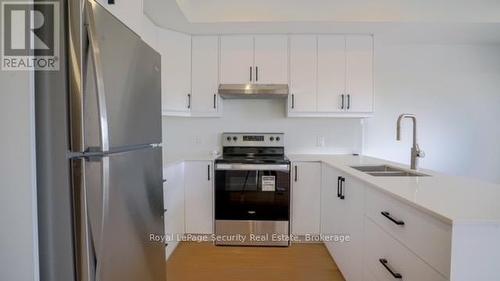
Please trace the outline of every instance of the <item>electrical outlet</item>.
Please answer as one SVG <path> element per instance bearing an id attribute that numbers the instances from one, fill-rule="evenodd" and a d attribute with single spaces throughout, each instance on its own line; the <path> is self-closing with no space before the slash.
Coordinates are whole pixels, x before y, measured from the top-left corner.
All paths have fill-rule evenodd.
<path id="1" fill-rule="evenodd" d="M 202 142 L 202 140 L 200 136 L 196 136 L 195 139 L 195 144 L 201 144 Z"/>
<path id="2" fill-rule="evenodd" d="M 316 146 L 319 147 L 324 147 L 325 145 L 325 137 L 323 136 L 318 136 L 317 139 Z"/>

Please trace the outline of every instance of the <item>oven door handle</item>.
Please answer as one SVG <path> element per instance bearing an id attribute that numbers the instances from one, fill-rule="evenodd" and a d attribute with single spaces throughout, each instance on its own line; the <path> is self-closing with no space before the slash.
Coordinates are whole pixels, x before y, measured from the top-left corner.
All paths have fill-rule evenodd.
<path id="1" fill-rule="evenodd" d="M 290 165 L 286 164 L 226 164 L 220 163 L 215 165 L 215 170 L 227 170 L 248 171 L 280 171 L 289 172 L 290 170 Z"/>

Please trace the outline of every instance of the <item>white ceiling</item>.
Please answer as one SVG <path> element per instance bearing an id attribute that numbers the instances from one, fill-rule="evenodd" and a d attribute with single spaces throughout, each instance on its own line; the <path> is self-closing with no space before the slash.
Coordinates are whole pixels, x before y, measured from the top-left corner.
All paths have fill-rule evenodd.
<path id="1" fill-rule="evenodd" d="M 472 22 L 476 23 L 483 22 L 500 22 L 500 1 L 496 0 L 175 0 L 188 21 L 194 23 L 241 22 L 316 22 L 320 21 L 327 22 Z"/>
<path id="2" fill-rule="evenodd" d="M 387 40 L 408 42 L 457 43 L 500 43 L 500 0 L 300 0 L 144 0 L 144 11 L 157 25 L 161 27 L 193 34 L 267 33 L 355 33 L 374 34 L 379 41 Z"/>

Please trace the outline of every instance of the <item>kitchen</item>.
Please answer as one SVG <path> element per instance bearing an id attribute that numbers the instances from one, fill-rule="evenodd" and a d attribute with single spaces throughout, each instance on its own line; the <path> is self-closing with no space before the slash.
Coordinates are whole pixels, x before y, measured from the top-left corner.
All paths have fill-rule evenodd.
<path id="1" fill-rule="evenodd" d="M 494 121 L 500 119 L 500 66 L 497 4 L 492 2 L 435 4 L 410 2 L 396 7 L 389 3 L 348 3 L 344 1 L 269 1 L 263 2 L 119 0 L 93 2 L 95 30 L 106 77 L 125 48 L 108 48 L 101 36 L 108 36 L 109 12 L 147 45 L 153 55 L 162 76 L 136 74 L 147 87 L 143 94 L 161 91 L 161 96 L 147 102 L 123 103 L 116 116 L 138 122 L 123 124 L 123 137 L 141 126 L 141 134 L 151 132 L 157 154 L 152 174 L 160 180 L 153 201 L 144 200 L 156 210 L 163 204 L 162 221 L 155 216 L 154 228 L 165 256 L 149 263 L 158 272 L 166 269 L 166 280 L 223 280 L 224 275 L 233 280 L 498 280 L 500 260 L 499 230 L 500 130 Z M 2 225 L 12 226 L 2 230 L 1 256 L 14 265 L 2 267 L 1 280 L 67 280 L 62 274 L 75 274 L 71 266 L 59 266 L 60 273 L 50 261 L 51 224 L 69 219 L 69 213 L 45 213 L 44 187 L 51 183 L 41 173 L 50 172 L 40 145 L 40 133 L 53 131 L 54 137 L 64 133 L 52 126 L 37 126 L 50 115 L 40 115 L 39 77 L 28 71 L 0 71 L 5 91 L 2 97 L 3 127 L 7 137 L 2 142 L 2 199 Z M 221 246 L 211 235 L 247 235 L 264 244 L 275 234 L 281 247 L 247 247 Z M 262 191 L 261 204 L 272 202 L 273 211 L 250 202 L 252 191 Z M 107 258 L 112 260 L 128 252 L 115 247 Z M 67 159 L 66 151 L 49 150 L 48 156 Z M 64 106 L 63 98 L 48 108 L 58 113 Z M 59 261 L 77 266 L 72 257 L 58 256 Z M 147 114 L 155 120 L 152 124 L 133 117 Z M 148 258 L 135 256 L 134 266 L 140 267 Z M 125 58 L 115 70 L 130 68 Z M 53 208 L 70 208 L 58 200 Z M 135 239 L 124 232 L 122 243 Z M 254 208 L 238 212 L 246 202 Z M 230 193 L 217 196 L 218 186 Z M 101 280 L 113 280 L 112 275 L 103 275 Z M 404 113 L 415 114 L 403 119 L 397 120 Z M 268 165 L 284 166 L 278 172 Z M 104 78 L 104 88 L 108 93 L 110 86 Z M 110 149 L 114 144 L 112 124 Z M 89 66 L 96 64 L 89 55 Z M 140 222 L 151 222 L 146 215 Z M 262 213 L 269 216 L 253 220 Z M 234 238 L 239 243 L 249 238 Z M 142 175 L 129 173 L 129 178 Z"/>

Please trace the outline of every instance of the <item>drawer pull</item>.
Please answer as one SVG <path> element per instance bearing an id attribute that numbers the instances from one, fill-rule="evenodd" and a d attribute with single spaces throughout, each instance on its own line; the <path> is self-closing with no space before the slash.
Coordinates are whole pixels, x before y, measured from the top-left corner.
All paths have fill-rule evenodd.
<path id="1" fill-rule="evenodd" d="M 386 259 L 380 258 L 379 261 L 384 267 L 387 271 L 389 271 L 392 276 L 396 279 L 402 279 L 402 275 L 399 273 L 395 272 L 389 267 L 388 262 Z"/>
<path id="2" fill-rule="evenodd" d="M 385 211 L 384 211 L 380 213 L 382 214 L 382 215 L 397 225 L 403 226 L 404 224 L 405 226 L 405 222 L 401 220 L 398 220 L 392 217 L 389 212 Z"/>

